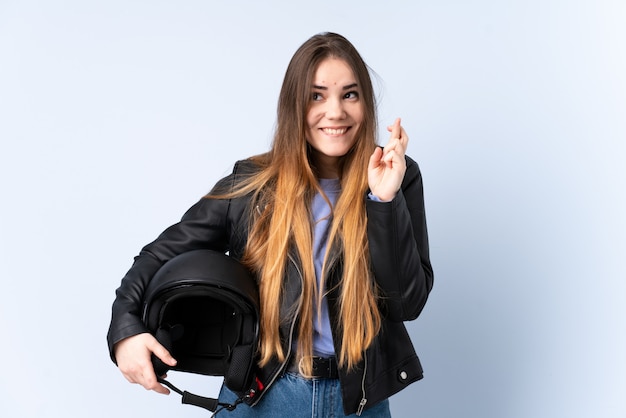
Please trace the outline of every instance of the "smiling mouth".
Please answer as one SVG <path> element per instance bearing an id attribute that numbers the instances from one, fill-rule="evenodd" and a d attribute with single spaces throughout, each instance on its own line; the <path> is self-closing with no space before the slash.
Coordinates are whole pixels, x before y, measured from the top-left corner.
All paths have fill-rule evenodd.
<path id="1" fill-rule="evenodd" d="M 349 128 L 347 127 L 343 128 L 336 128 L 338 129 L 332 128 L 321 128 L 321 129 L 325 134 L 334 135 L 342 135 L 346 133 Z"/>

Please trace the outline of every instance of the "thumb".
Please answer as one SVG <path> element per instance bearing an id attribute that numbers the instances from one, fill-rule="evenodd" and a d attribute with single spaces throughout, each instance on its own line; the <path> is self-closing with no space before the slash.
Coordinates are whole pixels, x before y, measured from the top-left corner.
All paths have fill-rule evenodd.
<path id="1" fill-rule="evenodd" d="M 152 343 L 149 347 L 150 351 L 163 362 L 169 366 L 176 366 L 177 362 L 166 348 L 158 342 L 155 338 Z"/>

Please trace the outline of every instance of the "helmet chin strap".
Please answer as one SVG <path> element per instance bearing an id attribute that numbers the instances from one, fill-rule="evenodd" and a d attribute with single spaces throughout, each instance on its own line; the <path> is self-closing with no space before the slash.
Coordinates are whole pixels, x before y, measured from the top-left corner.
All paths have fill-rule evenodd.
<path id="1" fill-rule="evenodd" d="M 181 395 L 182 397 L 181 403 L 184 404 L 196 406 L 206 409 L 214 413 L 212 417 L 216 416 L 221 411 L 225 409 L 231 411 L 235 409 L 237 405 L 244 402 L 244 400 L 251 396 L 247 395 L 236 400 L 234 404 L 220 403 L 217 399 L 205 397 L 193 394 L 189 392 L 181 390 L 166 380 L 160 377 L 157 377 L 158 382 L 166 386 L 175 392 Z"/>

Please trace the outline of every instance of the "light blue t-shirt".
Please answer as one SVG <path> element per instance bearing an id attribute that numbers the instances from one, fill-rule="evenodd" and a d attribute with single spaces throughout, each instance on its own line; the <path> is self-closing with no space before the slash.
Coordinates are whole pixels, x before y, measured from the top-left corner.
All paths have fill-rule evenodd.
<path id="1" fill-rule="evenodd" d="M 319 192 L 314 196 L 311 207 L 313 219 L 313 249 L 314 264 L 318 288 L 324 285 L 322 268 L 328 244 L 328 239 L 329 227 L 331 223 L 331 208 Z M 318 321 L 317 300 L 314 300 L 313 307 L 314 320 L 313 327 L 313 355 L 318 356 L 327 357 L 335 355 L 335 352 L 329 317 L 327 298 L 324 297 L 321 304 L 321 314 Z M 338 179 L 319 179 L 321 187 L 333 206 L 334 206 L 341 189 L 340 182 Z"/>

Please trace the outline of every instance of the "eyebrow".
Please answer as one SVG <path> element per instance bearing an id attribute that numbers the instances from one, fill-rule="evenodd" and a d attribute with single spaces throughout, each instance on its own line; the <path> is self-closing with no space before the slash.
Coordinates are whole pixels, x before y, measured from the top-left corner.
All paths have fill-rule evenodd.
<path id="1" fill-rule="evenodd" d="M 358 85 L 357 83 L 353 83 L 343 87 L 343 90 L 347 90 L 352 89 L 358 87 Z M 324 90 L 328 90 L 328 87 L 323 86 L 313 85 L 312 88 L 315 89 Z"/>

